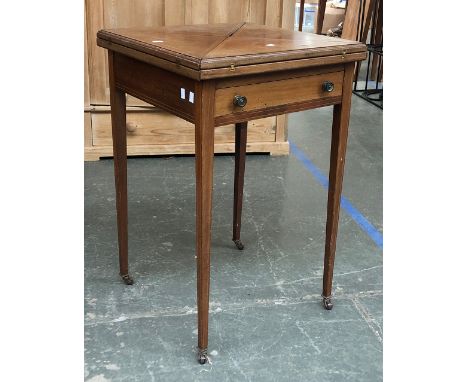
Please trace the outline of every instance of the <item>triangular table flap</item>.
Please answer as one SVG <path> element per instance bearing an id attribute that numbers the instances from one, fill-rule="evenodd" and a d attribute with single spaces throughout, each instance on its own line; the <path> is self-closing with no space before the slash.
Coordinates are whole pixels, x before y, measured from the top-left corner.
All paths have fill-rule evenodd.
<path id="1" fill-rule="evenodd" d="M 234 24 L 217 24 L 195 25 L 171 26 L 163 27 L 123 28 L 102 30 L 98 32 L 98 38 L 105 40 L 173 61 L 179 57 L 185 65 L 187 62 L 192 62 L 194 67 L 199 67 L 200 60 L 207 54 L 245 24 L 242 22 Z"/>
<path id="2" fill-rule="evenodd" d="M 202 63 L 202 67 L 216 67 L 216 60 L 220 59 L 219 64 L 226 65 L 220 61 L 228 57 L 236 57 L 236 64 L 242 64 L 242 56 L 249 56 L 249 63 L 260 62 L 276 61 L 280 58 L 294 59 L 306 57 L 337 55 L 341 54 L 345 51 L 348 53 L 365 51 L 365 46 L 355 41 L 348 40 L 309 33 L 299 32 L 253 24 L 246 23 L 234 33 L 206 54 Z M 252 59 L 258 56 L 258 60 Z"/>

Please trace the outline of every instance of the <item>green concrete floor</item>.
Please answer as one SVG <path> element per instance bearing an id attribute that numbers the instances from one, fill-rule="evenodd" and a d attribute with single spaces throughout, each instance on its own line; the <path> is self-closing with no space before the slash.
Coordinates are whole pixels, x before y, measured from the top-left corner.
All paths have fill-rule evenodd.
<path id="1" fill-rule="evenodd" d="M 334 286 L 335 306 L 332 311 L 323 310 L 320 299 L 326 211 L 327 192 L 295 154 L 285 157 L 272 157 L 265 155 L 248 155 L 246 166 L 242 238 L 247 248 L 239 252 L 231 241 L 233 156 L 217 156 L 215 160 L 214 183 L 209 354 L 212 363 L 202 366 L 196 362 L 197 325 L 196 317 L 195 196 L 194 157 L 129 159 L 129 255 L 131 272 L 137 283 L 128 287 L 119 280 L 112 159 L 85 163 L 85 381 L 382 381 L 382 250 L 350 213 L 342 210 L 338 236 Z M 382 233 L 382 111 L 353 95 L 353 102 L 343 194 L 378 232 Z M 331 115 L 331 107 L 290 115 L 289 139 L 324 174 L 328 173 Z"/>

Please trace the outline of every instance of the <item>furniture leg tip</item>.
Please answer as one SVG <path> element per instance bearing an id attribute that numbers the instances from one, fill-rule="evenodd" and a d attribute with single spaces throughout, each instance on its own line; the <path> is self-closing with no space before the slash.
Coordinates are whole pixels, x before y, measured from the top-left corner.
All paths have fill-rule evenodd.
<path id="1" fill-rule="evenodd" d="M 198 362 L 202 365 L 206 364 L 208 360 L 207 351 L 207 349 L 199 349 L 198 352 Z"/>
<path id="2" fill-rule="evenodd" d="M 121 277 L 123 281 L 126 285 L 132 285 L 134 284 L 134 280 L 133 279 L 129 274 L 124 274 L 126 275 L 121 275 Z"/>
<path id="3" fill-rule="evenodd" d="M 331 297 L 323 297 L 323 305 L 326 310 L 332 310 L 333 306 L 333 301 L 332 303 Z"/>
<path id="4" fill-rule="evenodd" d="M 245 249 L 244 248 L 244 245 L 240 239 L 236 239 L 238 240 L 233 240 L 233 241 L 238 249 L 241 250 Z"/>

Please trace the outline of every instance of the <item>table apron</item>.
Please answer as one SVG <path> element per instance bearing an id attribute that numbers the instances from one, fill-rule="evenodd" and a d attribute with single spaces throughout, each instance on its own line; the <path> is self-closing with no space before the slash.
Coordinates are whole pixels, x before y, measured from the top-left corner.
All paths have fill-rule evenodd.
<path id="1" fill-rule="evenodd" d="M 188 121 L 194 124 L 195 103 L 195 87 L 196 81 L 190 78 L 179 75 L 124 55 L 116 53 L 114 53 L 114 61 L 115 79 L 116 87 L 127 93 Z M 182 97 L 182 88 L 184 97 Z"/>
<path id="2" fill-rule="evenodd" d="M 210 80 L 220 83 L 220 87 L 216 86 L 214 118 L 215 126 L 230 124 L 306 110 L 320 107 L 338 104 L 342 103 L 342 94 L 343 72 L 340 66 L 330 66 L 311 74 L 304 75 L 297 71 L 290 71 L 290 78 L 280 78 L 288 76 L 288 72 L 283 72 L 278 79 L 278 74 L 257 77 L 262 80 L 251 83 L 251 77 L 240 78 L 231 84 L 225 80 Z M 200 95 L 195 94 L 196 80 L 159 68 L 155 66 L 118 53 L 114 53 L 115 86 L 131 95 L 192 123 L 195 123 L 195 106 L 196 98 Z M 247 105 L 242 109 L 233 104 L 234 95 L 243 95 L 247 97 Z M 323 90 L 322 85 L 326 80 L 334 83 L 334 89 L 329 92 Z"/>

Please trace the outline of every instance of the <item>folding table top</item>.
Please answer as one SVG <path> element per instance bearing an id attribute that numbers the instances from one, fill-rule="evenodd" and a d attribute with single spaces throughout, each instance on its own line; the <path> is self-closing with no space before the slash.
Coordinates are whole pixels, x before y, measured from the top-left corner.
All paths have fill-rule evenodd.
<path id="1" fill-rule="evenodd" d="M 135 28 L 100 30 L 97 35 L 98 45 L 154 64 L 175 72 L 180 72 L 192 78 L 201 79 L 249 74 L 311 66 L 342 63 L 363 60 L 367 54 L 366 46 L 358 42 L 308 33 L 299 32 L 242 22 L 235 24 L 214 24 L 173 26 L 153 28 Z"/>

